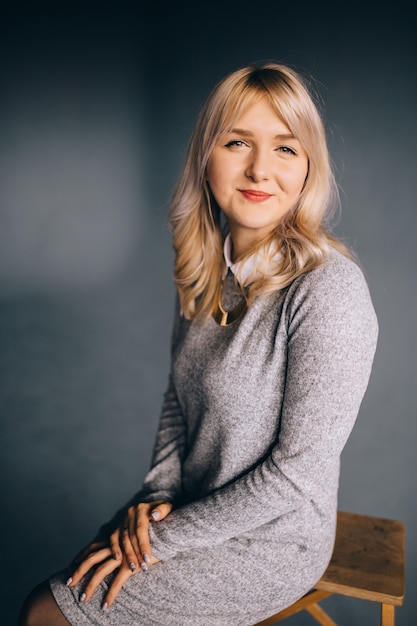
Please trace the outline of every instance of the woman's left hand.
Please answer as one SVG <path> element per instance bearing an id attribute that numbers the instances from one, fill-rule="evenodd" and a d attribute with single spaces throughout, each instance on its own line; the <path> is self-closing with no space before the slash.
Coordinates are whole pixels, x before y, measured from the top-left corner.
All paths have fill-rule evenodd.
<path id="1" fill-rule="evenodd" d="M 165 518 L 172 509 L 172 504 L 164 501 L 154 501 L 149 503 L 140 503 L 129 508 L 121 525 L 111 535 L 108 542 L 99 542 L 91 544 L 78 555 L 76 560 L 77 568 L 67 583 L 69 587 L 76 586 L 92 568 L 96 567 L 95 571 L 80 597 L 80 602 L 87 602 L 104 579 L 115 570 L 119 570 L 111 584 L 103 604 L 103 608 L 109 608 L 123 586 L 130 577 L 142 570 L 147 571 L 148 567 L 160 561 L 152 555 L 149 539 L 149 523 L 152 519 L 155 523 Z"/>

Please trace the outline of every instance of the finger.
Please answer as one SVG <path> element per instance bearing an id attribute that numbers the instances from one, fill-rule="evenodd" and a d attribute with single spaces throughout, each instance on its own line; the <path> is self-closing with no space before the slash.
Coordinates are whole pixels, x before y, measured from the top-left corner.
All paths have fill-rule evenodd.
<path id="1" fill-rule="evenodd" d="M 146 566 L 153 564 L 155 560 L 152 554 L 151 546 L 149 536 L 149 524 L 150 520 L 157 521 L 164 519 L 171 511 L 173 507 L 171 503 L 161 500 L 160 500 L 149 503 L 141 503 L 138 507 L 138 518 L 136 530 L 136 536 L 138 540 L 140 551 L 143 557 L 144 562 Z M 144 570 L 146 568 L 142 566 Z"/>
<path id="2" fill-rule="evenodd" d="M 162 502 L 152 508 L 150 515 L 153 521 L 160 521 L 167 517 L 171 511 L 174 506 L 170 503 L 166 502 Z"/>
<path id="3" fill-rule="evenodd" d="M 110 608 L 121 589 L 126 582 L 133 574 L 128 565 L 125 561 L 121 567 L 119 571 L 111 584 L 105 598 L 103 605 L 104 609 Z"/>
<path id="4" fill-rule="evenodd" d="M 131 512 L 129 519 L 129 536 L 131 543 L 133 549 L 136 555 L 139 565 L 143 571 L 147 571 L 148 569 L 147 563 L 144 558 L 141 551 L 139 542 L 137 534 L 137 529 L 140 522 L 139 509 L 135 507 L 135 510 Z"/>
<path id="5" fill-rule="evenodd" d="M 129 526 L 124 526 L 122 530 L 122 544 L 124 556 L 128 564 L 130 571 L 133 572 L 137 571 L 138 567 L 138 559 L 133 548 L 130 538 Z"/>
<path id="6" fill-rule="evenodd" d="M 116 569 L 120 567 L 121 563 L 118 564 L 113 558 L 110 558 L 97 567 L 97 568 L 84 590 L 79 599 L 82 602 L 88 602 L 97 588 L 106 577 Z"/>
<path id="7" fill-rule="evenodd" d="M 113 557 L 116 561 L 120 561 L 122 556 L 121 552 L 120 541 L 120 529 L 118 528 L 111 534 L 109 542 L 110 544 L 110 549 Z"/>
<path id="8" fill-rule="evenodd" d="M 151 549 L 149 537 L 150 510 L 149 506 L 144 506 L 140 505 L 138 508 L 135 532 L 135 537 L 141 557 L 143 558 L 143 565 L 141 564 L 142 569 L 146 571 L 151 561 Z"/>
<path id="9" fill-rule="evenodd" d="M 93 542 L 82 549 L 73 559 L 71 563 L 73 565 L 77 565 L 87 558 L 87 556 L 93 552 L 95 552 L 102 548 L 106 547 L 108 545 L 104 540 L 99 542 Z"/>
<path id="10" fill-rule="evenodd" d="M 85 575 L 92 567 L 108 559 L 111 554 L 110 549 L 107 547 L 91 554 L 84 560 L 67 581 L 67 585 L 71 587 L 75 586 Z"/>

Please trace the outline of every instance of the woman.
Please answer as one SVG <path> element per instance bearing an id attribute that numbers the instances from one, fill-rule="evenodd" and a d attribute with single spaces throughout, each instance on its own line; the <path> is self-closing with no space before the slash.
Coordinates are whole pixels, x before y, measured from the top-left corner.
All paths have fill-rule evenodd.
<path id="1" fill-rule="evenodd" d="M 22 610 L 21 625 L 135 624 L 173 626 L 250 626 L 287 606 L 307 592 L 324 572 L 331 556 L 335 533 L 340 456 L 355 421 L 370 375 L 377 337 L 377 322 L 364 277 L 344 246 L 328 233 L 325 226 L 335 190 L 322 120 L 302 77 L 286 66 L 268 64 L 234 71 L 213 90 L 201 112 L 190 143 L 186 163 L 171 204 L 170 220 L 176 257 L 175 268 L 178 302 L 172 341 L 172 367 L 150 469 L 140 493 L 102 529 L 97 539 L 82 552 L 72 570 L 58 573 L 31 594 Z"/>

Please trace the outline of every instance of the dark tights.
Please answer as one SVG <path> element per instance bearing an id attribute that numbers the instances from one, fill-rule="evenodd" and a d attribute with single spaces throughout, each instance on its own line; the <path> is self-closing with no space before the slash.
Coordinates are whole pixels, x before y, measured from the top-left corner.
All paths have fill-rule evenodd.
<path id="1" fill-rule="evenodd" d="M 49 586 L 48 582 L 45 581 L 33 590 L 27 597 L 22 607 L 19 619 L 18 626 L 71 626 L 58 607 Z"/>

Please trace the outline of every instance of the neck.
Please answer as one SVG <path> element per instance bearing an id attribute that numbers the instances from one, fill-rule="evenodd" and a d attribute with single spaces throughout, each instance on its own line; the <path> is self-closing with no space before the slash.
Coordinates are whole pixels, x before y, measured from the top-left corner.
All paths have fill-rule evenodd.
<path id="1" fill-rule="evenodd" d="M 240 236 L 231 232 L 231 259 L 233 263 L 237 262 L 254 246 L 254 242 L 248 238 Z"/>
<path id="2" fill-rule="evenodd" d="M 235 237 L 231 231 L 231 259 L 234 264 L 240 261 L 242 257 L 255 252 L 261 242 L 257 237 L 250 236 L 246 237 Z"/>

